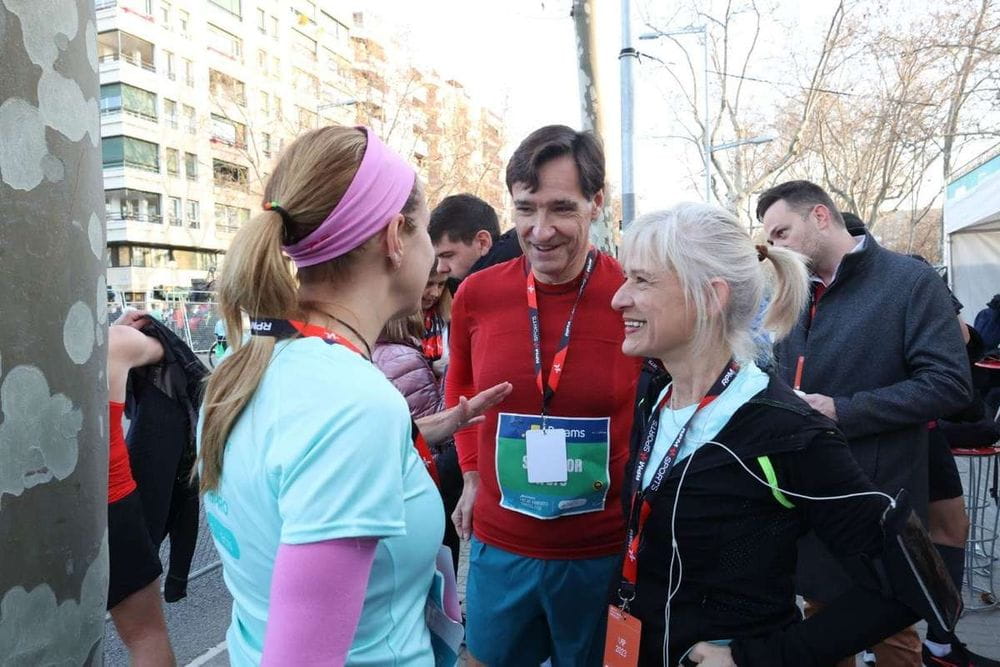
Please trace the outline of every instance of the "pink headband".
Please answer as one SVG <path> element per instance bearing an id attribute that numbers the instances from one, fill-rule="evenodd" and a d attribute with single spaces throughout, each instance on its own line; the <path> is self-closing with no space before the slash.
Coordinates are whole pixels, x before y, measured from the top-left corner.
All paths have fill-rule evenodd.
<path id="1" fill-rule="evenodd" d="M 414 171 L 400 156 L 384 145 L 370 128 L 359 126 L 367 135 L 367 146 L 359 168 L 350 185 L 338 204 L 318 228 L 296 243 L 283 247 L 284 252 L 301 268 L 322 263 L 345 254 L 358 247 L 386 226 L 393 216 L 400 213 L 413 188 L 416 176 Z"/>

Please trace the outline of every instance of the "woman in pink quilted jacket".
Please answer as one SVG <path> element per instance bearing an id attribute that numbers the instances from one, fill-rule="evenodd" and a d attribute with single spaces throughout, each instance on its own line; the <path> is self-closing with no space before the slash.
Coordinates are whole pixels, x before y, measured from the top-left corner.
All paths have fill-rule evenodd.
<path id="1" fill-rule="evenodd" d="M 386 324 L 374 348 L 372 359 L 374 363 L 401 393 L 405 397 L 413 420 L 441 411 L 443 404 L 443 397 L 437 378 L 422 351 L 423 315 L 419 314 L 393 319 Z"/>
<path id="2" fill-rule="evenodd" d="M 429 360 L 424 356 L 422 342 L 424 327 L 424 314 L 418 313 L 408 317 L 397 318 L 388 322 L 374 348 L 372 358 L 373 362 L 404 396 L 414 419 L 429 415 L 441 410 L 443 406 L 443 392 Z M 461 494 L 463 483 L 457 459 L 454 442 L 450 441 L 431 446 L 440 481 L 439 489 L 441 493 L 446 517 L 450 517 Z M 443 543 L 451 549 L 453 564 L 457 571 L 460 542 L 452 521 L 447 521 Z"/>

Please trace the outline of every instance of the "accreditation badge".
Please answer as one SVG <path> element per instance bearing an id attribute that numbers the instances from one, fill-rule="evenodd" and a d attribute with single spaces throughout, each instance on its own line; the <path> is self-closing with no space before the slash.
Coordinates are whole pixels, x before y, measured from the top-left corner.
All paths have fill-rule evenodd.
<path id="1" fill-rule="evenodd" d="M 610 482 L 609 464 L 610 448 L 610 418 L 544 417 L 537 415 L 500 413 L 498 417 L 495 460 L 501 507 L 540 519 L 548 519 L 603 510 Z M 565 474 L 560 474 L 559 466 L 564 466 Z"/>

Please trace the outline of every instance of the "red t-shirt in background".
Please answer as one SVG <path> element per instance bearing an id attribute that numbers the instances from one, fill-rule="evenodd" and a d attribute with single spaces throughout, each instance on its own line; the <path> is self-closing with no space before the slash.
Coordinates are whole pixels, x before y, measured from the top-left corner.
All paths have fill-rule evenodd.
<path id="1" fill-rule="evenodd" d="M 526 261 L 521 257 L 473 274 L 463 282 L 454 300 L 450 333 L 450 365 L 446 379 L 446 405 L 455 406 L 460 395 L 470 396 L 506 380 L 513 384 L 513 392 L 503 403 L 487 412 L 484 423 L 455 434 L 462 471 L 479 470 L 481 481 L 473 513 L 473 529 L 477 539 L 522 556 L 549 559 L 595 558 L 620 553 L 624 539 L 624 523 L 619 499 L 627 460 L 636 384 L 642 359 L 626 357 L 621 351 L 624 329 L 622 316 L 610 308 L 611 297 L 624 281 L 621 267 L 614 258 L 600 253 L 573 321 L 568 355 L 558 389 L 549 406 L 550 416 L 581 417 L 610 417 L 610 486 L 603 511 L 545 520 L 536 519 L 501 507 L 495 460 L 498 412 L 540 414 L 542 400 L 536 383 L 526 295 Z M 540 314 L 543 375 L 547 380 L 556 347 L 579 289 L 580 278 L 559 286 L 536 283 Z"/>
<path id="2" fill-rule="evenodd" d="M 116 402 L 109 401 L 109 430 L 110 434 L 109 467 L 109 480 L 108 503 L 112 503 L 125 497 L 137 488 L 131 473 L 130 464 L 122 423 L 124 404 Z"/>

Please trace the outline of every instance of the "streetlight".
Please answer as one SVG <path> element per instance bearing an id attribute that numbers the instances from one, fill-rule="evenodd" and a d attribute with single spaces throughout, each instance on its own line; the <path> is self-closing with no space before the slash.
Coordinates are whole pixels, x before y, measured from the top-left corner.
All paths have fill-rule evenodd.
<path id="1" fill-rule="evenodd" d="M 622 193 L 622 232 L 629 225 L 635 216 L 635 208 L 633 139 L 634 131 L 634 112 L 632 70 L 633 60 L 637 58 L 638 53 L 631 43 L 631 0 L 621 0 L 621 26 L 622 48 L 619 54 L 620 72 L 621 135 Z"/>
<path id="2" fill-rule="evenodd" d="M 762 135 L 742 140 L 738 140 L 715 145 L 710 147 L 710 153 L 712 153 L 745 145 L 755 145 L 768 143 L 775 140 L 777 138 L 772 135 Z"/>
<path id="3" fill-rule="evenodd" d="M 317 128 L 319 125 L 319 116 L 321 112 L 327 109 L 341 107 L 358 105 L 358 101 L 354 99 L 346 99 L 344 100 L 336 101 L 318 105 L 316 109 L 317 123 Z"/>
<path id="4" fill-rule="evenodd" d="M 708 204 L 711 200 L 711 178 L 710 163 L 712 148 L 710 144 L 709 129 L 708 73 L 709 75 L 707 28 L 706 24 L 699 26 L 689 26 L 663 31 L 658 30 L 640 35 L 639 40 L 653 40 L 665 37 L 688 34 L 700 34 L 703 48 L 703 113 L 704 117 L 703 126 L 702 148 L 705 177 L 705 200 Z"/>

